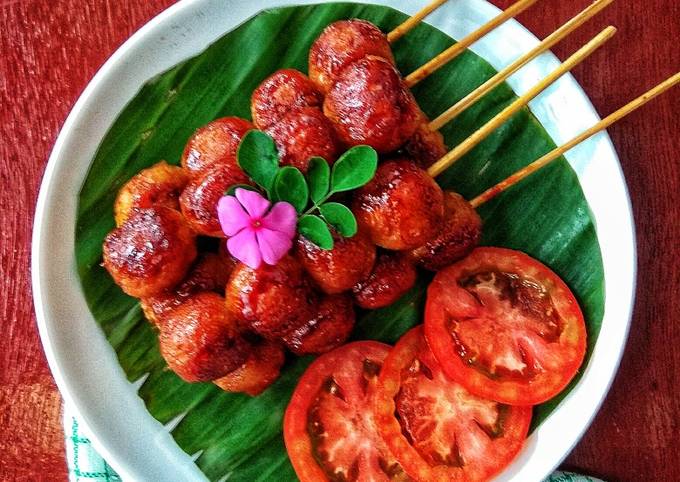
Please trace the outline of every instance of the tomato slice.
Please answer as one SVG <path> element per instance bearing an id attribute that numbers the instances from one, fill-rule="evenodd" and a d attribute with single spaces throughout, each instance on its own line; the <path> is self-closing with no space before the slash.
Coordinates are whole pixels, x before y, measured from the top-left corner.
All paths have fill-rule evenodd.
<path id="1" fill-rule="evenodd" d="M 522 447 L 528 431 L 532 412 L 531 407 L 509 406 L 473 395 L 462 386 L 447 377 L 426 343 L 421 325 L 404 334 L 385 360 L 379 379 L 374 402 L 375 422 L 382 437 L 405 471 L 417 481 L 473 481 L 486 480 L 499 472 L 512 461 Z"/>
<path id="2" fill-rule="evenodd" d="M 285 413 L 284 422 L 284 438 L 289 457 L 298 477 L 302 482 L 319 481 L 404 481 L 410 480 L 389 451 L 376 430 L 370 403 L 379 372 L 391 346 L 371 341 L 361 341 L 345 345 L 321 356 L 312 363 L 300 379 Z"/>
<path id="3" fill-rule="evenodd" d="M 425 317 L 425 335 L 431 349 L 447 376 L 460 383 L 476 395 L 512 405 L 532 405 L 544 402 L 559 393 L 576 374 L 585 357 L 586 333 L 583 315 L 574 296 L 564 282 L 547 267 L 524 253 L 508 249 L 484 247 L 475 249 L 468 257 L 439 272 L 428 289 Z"/>

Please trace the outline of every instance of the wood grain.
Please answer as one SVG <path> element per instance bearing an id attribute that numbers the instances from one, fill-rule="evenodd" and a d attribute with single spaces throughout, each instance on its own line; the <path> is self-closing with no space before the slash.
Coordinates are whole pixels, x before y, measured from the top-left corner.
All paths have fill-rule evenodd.
<path id="1" fill-rule="evenodd" d="M 8 0 L 0 2 L 0 216 L 0 315 L 3 328 L 0 347 L 0 480 L 66 480 L 59 399 L 38 340 L 30 290 L 30 239 L 35 200 L 46 159 L 62 123 L 81 91 L 103 62 L 134 31 L 173 2 L 166 0 L 59 0 Z M 627 178 L 636 219 L 639 262 L 637 301 L 628 346 L 616 382 L 591 428 L 563 466 L 612 480 L 680 480 L 680 460 L 677 456 L 677 435 L 680 431 L 680 398 L 676 387 L 680 376 L 680 301 L 680 130 L 675 116 L 680 112 L 680 92 L 674 91 L 610 129 Z M 563 59 L 608 24 L 618 26 L 619 34 L 609 45 L 573 72 L 602 115 L 610 112 L 680 68 L 680 3 L 675 0 L 649 0 L 638 2 L 618 1 L 592 22 L 553 50 Z M 586 5 L 588 0 L 565 2 L 542 0 L 518 19 L 542 38 Z M 497 6 L 508 7 L 512 0 L 496 0 Z"/>

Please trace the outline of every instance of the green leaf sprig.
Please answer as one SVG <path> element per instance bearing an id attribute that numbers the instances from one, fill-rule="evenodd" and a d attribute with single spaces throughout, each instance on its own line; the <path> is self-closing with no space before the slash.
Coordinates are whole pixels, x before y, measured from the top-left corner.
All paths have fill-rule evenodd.
<path id="1" fill-rule="evenodd" d="M 251 130 L 245 134 L 240 143 L 237 152 L 237 163 L 246 174 L 258 185 L 264 189 L 271 201 L 271 194 L 275 178 L 279 170 L 280 158 L 274 140 L 264 132 L 256 130 Z"/>
<path id="2" fill-rule="evenodd" d="M 274 140 L 266 133 L 256 130 L 250 130 L 242 139 L 237 152 L 237 162 L 243 170 L 266 194 L 271 202 L 285 201 L 293 205 L 298 213 L 298 231 L 310 241 L 325 250 L 331 250 L 334 245 L 331 227 L 343 237 L 353 237 L 357 231 L 357 221 L 349 208 L 341 203 L 329 201 L 332 196 L 338 193 L 356 189 L 368 183 L 374 176 L 377 168 L 378 158 L 377 152 L 369 146 L 356 146 L 344 153 L 331 168 L 326 160 L 320 157 L 311 158 L 306 178 L 298 168 L 290 166 L 280 166 L 280 159 Z M 252 186 L 237 185 L 229 188 L 226 194 L 232 194 L 237 187 L 253 189 Z"/>
<path id="3" fill-rule="evenodd" d="M 344 153 L 334 164 L 332 170 L 324 159 L 317 157 L 311 159 L 307 175 L 307 182 L 309 186 L 311 205 L 304 213 L 299 222 L 300 232 L 308 239 L 323 249 L 333 249 L 333 239 L 328 226 L 333 227 L 342 237 L 353 237 L 357 231 L 357 222 L 352 212 L 343 204 L 327 201 L 335 194 L 356 189 L 368 183 L 373 177 L 377 168 L 378 158 L 377 152 L 369 146 L 356 146 Z"/>

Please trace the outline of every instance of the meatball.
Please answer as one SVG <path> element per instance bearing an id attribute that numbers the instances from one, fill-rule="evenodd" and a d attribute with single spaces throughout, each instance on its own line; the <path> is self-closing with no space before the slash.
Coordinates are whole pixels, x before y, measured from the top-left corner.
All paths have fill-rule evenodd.
<path id="1" fill-rule="evenodd" d="M 327 27 L 311 46 L 309 53 L 309 72 L 310 78 L 320 92 L 326 94 L 329 90 L 340 72 L 348 65 L 368 55 L 373 55 L 381 57 L 394 64 L 391 48 L 387 39 L 380 29 L 368 21 L 356 19 L 337 21 Z"/>
<path id="2" fill-rule="evenodd" d="M 217 204 L 220 199 L 230 187 L 236 184 L 251 184 L 250 180 L 245 183 L 241 175 L 234 175 L 234 171 L 222 165 L 218 165 L 191 180 L 180 196 L 180 203 L 181 210 L 188 224 L 197 234 L 215 237 L 224 237 L 217 213 Z"/>
<path id="3" fill-rule="evenodd" d="M 320 303 L 316 314 L 305 324 L 289 334 L 284 339 L 287 347 L 296 355 L 319 354 L 327 352 L 342 345 L 348 338 L 354 326 L 355 320 L 355 315 L 351 298 L 347 295 L 331 295 L 323 298 Z"/>
<path id="4" fill-rule="evenodd" d="M 114 214 L 116 225 L 121 226 L 129 217 L 136 210 L 158 206 L 164 206 L 172 209 L 179 210 L 179 196 L 190 178 L 182 168 L 170 165 L 162 161 L 141 171 L 129 180 L 120 190 L 114 204 Z"/>
<path id="5" fill-rule="evenodd" d="M 396 252 L 383 252 L 378 257 L 372 273 L 352 288 L 355 303 L 359 306 L 366 309 L 375 309 L 389 306 L 403 296 L 416 282 L 417 272 L 412 260 L 402 253 Z"/>
<path id="6" fill-rule="evenodd" d="M 442 134 L 438 131 L 433 131 L 428 127 L 429 121 L 425 115 L 421 113 L 421 118 L 415 131 L 405 146 L 405 150 L 411 158 L 417 162 L 419 166 L 426 169 L 448 153 L 448 149 L 445 144 Z"/>
<path id="7" fill-rule="evenodd" d="M 216 293 L 204 292 L 192 296 L 170 313 L 161 328 L 159 340 L 161 353 L 171 370 L 188 382 L 210 381 L 219 378 L 236 369 L 246 361 L 249 345 L 238 332 L 237 323 L 229 314 L 224 305 L 224 299 Z"/>
<path id="8" fill-rule="evenodd" d="M 445 205 L 444 224 L 438 235 L 422 246 L 415 249 L 410 252 L 411 257 L 416 260 L 423 267 L 433 271 L 437 271 L 468 255 L 479 243 L 482 231 L 482 221 L 473 207 L 459 194 L 450 191 L 445 193 Z"/>
<path id="9" fill-rule="evenodd" d="M 281 367 L 285 360 L 285 353 L 283 348 L 280 344 L 264 340 L 254 345 L 244 363 L 238 368 L 225 376 L 213 381 L 217 386 L 228 392 L 243 392 L 256 397 L 275 381 L 279 376 Z"/>
<path id="10" fill-rule="evenodd" d="M 160 207 L 141 209 L 135 212 L 119 227 L 110 232 L 104 240 L 103 249 L 104 266 L 109 272 L 115 281 L 128 295 L 143 298 L 155 295 L 173 287 L 184 278 L 196 256 L 195 235 L 187 225 L 179 212 L 168 208 Z"/>
<path id="11" fill-rule="evenodd" d="M 375 262 L 376 250 L 375 246 L 366 234 L 359 232 L 354 237 L 347 238 L 334 234 L 334 246 L 332 250 L 323 250 L 303 236 L 299 236 L 296 242 L 296 255 L 308 274 L 325 293 L 332 294 L 339 293 L 350 289 L 358 282 L 370 273 Z"/>
<path id="12" fill-rule="evenodd" d="M 434 237 L 439 231 L 443 218 L 444 209 L 443 192 L 433 179 L 424 171 L 408 160 L 397 159 L 379 165 L 374 178 L 366 185 L 356 192 L 352 205 L 352 209 L 360 226 L 368 232 L 373 242 L 380 247 L 392 250 L 406 250 L 421 246 Z"/>
<path id="13" fill-rule="evenodd" d="M 191 172 L 191 176 L 196 176 L 217 165 L 226 166 L 240 182 L 244 182 L 248 179 L 237 163 L 237 150 L 241 140 L 246 133 L 255 128 L 249 121 L 236 117 L 225 117 L 213 121 L 197 130 L 190 138 L 184 150 L 181 160 L 182 166 Z"/>
<path id="14" fill-rule="evenodd" d="M 235 263 L 225 262 L 225 258 L 213 253 L 206 253 L 200 256 L 185 279 L 175 288 L 154 296 L 141 300 L 141 305 L 147 319 L 158 327 L 163 323 L 168 313 L 180 305 L 191 296 L 199 292 L 210 291 L 223 294 L 228 280 Z"/>
<path id="15" fill-rule="evenodd" d="M 278 149 L 282 165 L 288 165 L 298 168 L 303 172 L 307 171 L 310 158 L 317 156 L 322 157 L 332 164 L 336 159 L 340 149 L 332 124 L 318 108 L 306 107 L 291 112 L 284 116 L 280 121 L 265 130 L 274 140 Z"/>
<path id="16" fill-rule="evenodd" d="M 263 130 L 278 122 L 289 112 L 306 107 L 312 107 L 321 108 L 323 98 L 309 78 L 299 71 L 292 69 L 284 69 L 277 71 L 262 82 L 253 93 L 251 101 L 251 109 L 253 121 L 257 128 Z"/>
<path id="17" fill-rule="evenodd" d="M 313 315 L 317 298 L 299 262 L 288 254 L 275 265 L 264 264 L 255 270 L 239 262 L 234 270 L 227 285 L 226 294 L 227 308 L 251 330 L 269 340 L 277 340 L 306 323 Z"/>
<path id="18" fill-rule="evenodd" d="M 418 125 L 419 109 L 413 96 L 394 66 L 383 58 L 373 56 L 369 56 L 347 66 L 338 77 L 326 96 L 323 107 L 325 115 L 330 119 L 341 141 L 350 146 L 361 145 L 369 145 L 380 153 L 388 153 L 397 150 L 412 136 Z"/>

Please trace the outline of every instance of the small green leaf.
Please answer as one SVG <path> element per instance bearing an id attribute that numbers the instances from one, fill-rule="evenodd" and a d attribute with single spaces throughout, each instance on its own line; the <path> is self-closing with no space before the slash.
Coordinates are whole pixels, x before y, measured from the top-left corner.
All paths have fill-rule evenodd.
<path id="1" fill-rule="evenodd" d="M 300 234 L 324 250 L 329 250 L 333 249 L 333 238 L 327 225 L 320 217 L 313 215 L 303 215 L 298 222 L 298 227 Z"/>
<path id="2" fill-rule="evenodd" d="M 231 195 L 231 196 L 235 195 L 235 190 L 239 188 L 251 191 L 258 192 L 257 188 L 253 186 L 245 184 L 236 184 L 231 186 L 225 191 L 224 195 Z"/>
<path id="3" fill-rule="evenodd" d="M 274 179 L 278 171 L 279 161 L 279 156 L 273 139 L 267 134 L 261 131 L 255 130 L 251 130 L 245 134 L 239 145 L 237 153 L 237 160 L 239 165 L 248 176 L 256 183 L 269 192 L 272 187 Z"/>
<path id="4" fill-rule="evenodd" d="M 332 226 L 344 237 L 351 237 L 355 235 L 357 231 L 357 222 L 351 210 L 342 204 L 334 202 L 330 202 L 324 204 L 319 207 L 319 211 L 328 224 Z"/>
<path id="5" fill-rule="evenodd" d="M 288 202 L 294 206 L 298 213 L 301 213 L 305 208 L 308 202 L 309 192 L 307 184 L 303 175 L 298 168 L 287 166 L 280 169 L 276 176 L 273 187 L 273 201 L 284 201 Z"/>
<path id="6" fill-rule="evenodd" d="M 316 204 L 322 201 L 329 191 L 330 173 L 330 168 L 326 160 L 320 157 L 314 157 L 310 159 L 307 176 L 311 200 Z"/>
<path id="7" fill-rule="evenodd" d="M 337 160 L 333 166 L 331 178 L 331 191 L 335 193 L 359 188 L 369 182 L 375 174 L 378 161 L 378 154 L 374 149 L 368 146 L 356 146 L 346 152 Z"/>

